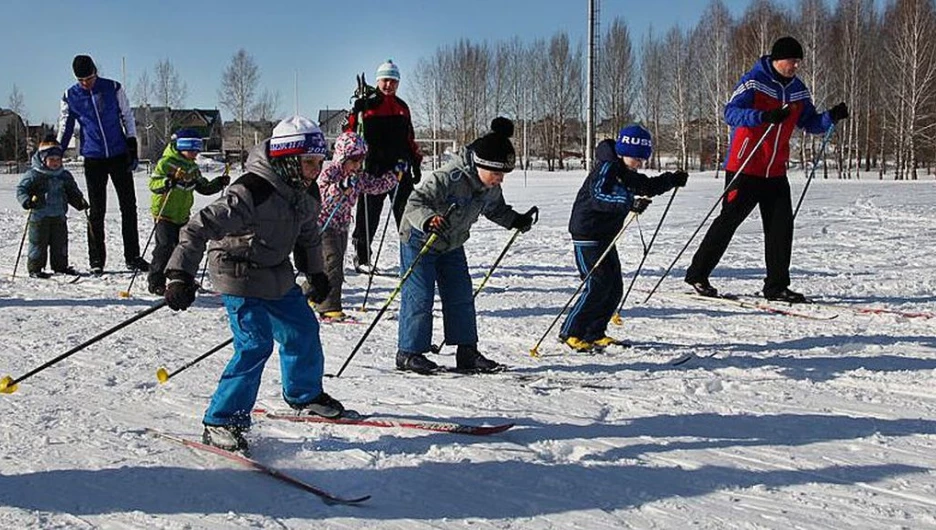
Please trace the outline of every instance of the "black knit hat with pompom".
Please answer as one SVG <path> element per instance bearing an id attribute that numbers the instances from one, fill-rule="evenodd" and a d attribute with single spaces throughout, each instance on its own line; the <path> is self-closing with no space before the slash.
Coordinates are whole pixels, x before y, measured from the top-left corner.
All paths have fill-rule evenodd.
<path id="1" fill-rule="evenodd" d="M 514 169 L 516 157 L 514 148 L 510 140 L 514 131 L 514 125 L 512 121 L 503 117 L 498 117 L 491 121 L 491 131 L 474 141 L 469 147 L 472 152 L 472 160 L 476 166 L 492 171 L 507 173 Z"/>

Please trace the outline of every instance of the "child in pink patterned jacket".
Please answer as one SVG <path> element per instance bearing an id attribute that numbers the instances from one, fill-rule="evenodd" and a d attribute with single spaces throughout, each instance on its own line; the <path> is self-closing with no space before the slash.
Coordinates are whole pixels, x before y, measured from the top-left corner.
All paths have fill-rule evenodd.
<path id="1" fill-rule="evenodd" d="M 322 245 L 325 269 L 331 288 L 325 300 L 315 306 L 322 318 L 331 320 L 348 318 L 342 310 L 341 294 L 344 277 L 343 264 L 348 242 L 348 229 L 356 202 L 360 194 L 377 195 L 387 192 L 397 184 L 396 172 L 392 170 L 378 176 L 360 171 L 367 152 L 367 145 L 362 137 L 352 132 L 344 132 L 336 140 L 332 160 L 326 162 L 317 180 L 323 206 L 318 222 L 322 230 Z"/>

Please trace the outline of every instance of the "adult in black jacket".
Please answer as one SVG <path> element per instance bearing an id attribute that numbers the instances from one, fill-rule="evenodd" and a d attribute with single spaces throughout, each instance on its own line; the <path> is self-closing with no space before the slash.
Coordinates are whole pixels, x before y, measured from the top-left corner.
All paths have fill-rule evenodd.
<path id="1" fill-rule="evenodd" d="M 616 142 L 609 139 L 599 143 L 596 149 L 597 165 L 589 174 L 578 193 L 570 217 L 569 230 L 572 235 L 577 267 L 582 280 L 594 269 L 561 328 L 560 339 L 575 351 L 590 351 L 621 342 L 606 335 L 607 326 L 623 293 L 623 286 L 621 266 L 616 248 L 612 247 L 602 262 L 595 268 L 597 260 L 614 243 L 614 239 L 631 211 L 641 213 L 649 203 L 649 199 L 635 200 L 637 196 L 655 196 L 686 183 L 688 175 L 681 171 L 667 173 L 651 178 L 636 171 L 651 157 L 652 141 L 649 131 L 638 125 L 630 125 L 621 129 Z"/>
<path id="2" fill-rule="evenodd" d="M 376 77 L 377 83 L 376 90 L 362 95 L 356 102 L 348 118 L 347 131 L 356 132 L 363 136 L 368 146 L 364 169 L 368 174 L 378 176 L 392 170 L 398 177 L 399 185 L 385 194 L 367 195 L 357 204 L 355 226 L 352 236 L 355 251 L 354 264 L 358 272 L 369 272 L 371 264 L 371 248 L 373 239 L 379 225 L 385 196 L 391 196 L 394 217 L 398 228 L 407 201 L 415 183 L 421 179 L 420 165 L 422 158 L 415 137 L 409 108 L 405 102 L 396 95 L 400 80 L 400 73 L 396 64 L 389 60 L 378 68 Z"/>

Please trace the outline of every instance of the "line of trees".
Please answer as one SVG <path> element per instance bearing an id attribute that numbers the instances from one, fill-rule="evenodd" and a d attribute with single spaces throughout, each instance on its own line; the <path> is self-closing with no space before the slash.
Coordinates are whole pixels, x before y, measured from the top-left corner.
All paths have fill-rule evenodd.
<path id="1" fill-rule="evenodd" d="M 729 130 L 722 117 L 723 109 L 738 79 L 780 36 L 793 35 L 804 45 L 805 55 L 800 72 L 819 111 L 845 100 L 851 111 L 851 119 L 841 122 L 829 148 L 823 175 L 857 179 L 859 169 L 899 179 L 916 179 L 922 170 L 932 173 L 936 151 L 936 0 L 891 0 L 879 11 L 872 0 L 836 0 L 831 8 L 825 0 L 799 0 L 790 8 L 774 0 L 753 0 L 739 19 L 732 16 L 722 0 L 711 0 L 694 28 L 673 27 L 664 33 L 648 30 L 636 53 L 627 23 L 619 17 L 610 22 L 600 37 L 597 95 L 599 135 L 608 138 L 623 124 L 640 120 L 655 137 L 655 167 L 662 167 L 664 154 L 674 166 L 697 169 L 717 168 L 727 149 Z M 508 115 L 518 123 L 516 137 L 521 155 L 527 152 L 546 161 L 548 169 L 562 169 L 566 157 L 584 158 L 584 43 L 571 43 L 567 33 L 560 31 L 548 39 L 476 43 L 465 39 L 437 49 L 433 56 L 419 60 L 414 77 L 413 108 L 417 125 L 426 134 L 456 139 L 462 145 L 484 132 L 492 116 Z M 820 142 L 813 136 L 797 136 L 795 163 L 808 165 Z"/>

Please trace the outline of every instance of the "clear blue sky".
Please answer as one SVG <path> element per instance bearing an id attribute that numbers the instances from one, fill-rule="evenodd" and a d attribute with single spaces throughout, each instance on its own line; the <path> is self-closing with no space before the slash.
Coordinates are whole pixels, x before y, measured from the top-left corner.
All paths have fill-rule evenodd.
<path id="1" fill-rule="evenodd" d="M 222 71 L 239 48 L 247 49 L 261 69 L 261 87 L 280 92 L 280 113 L 293 113 L 295 76 L 298 70 L 300 112 L 315 119 L 320 108 L 345 108 L 355 83 L 354 76 L 363 71 L 371 82 L 377 65 L 392 57 L 402 70 L 401 97 L 407 99 L 407 80 L 419 59 L 431 57 L 439 46 L 450 44 L 461 38 L 492 42 L 519 37 L 525 42 L 549 37 L 562 28 L 584 42 L 587 30 L 587 0 L 365 0 L 187 1 L 138 2 L 133 0 L 45 1 L 5 0 L 2 9 L 4 24 L 0 58 L 0 106 L 7 107 L 14 83 L 23 94 L 30 123 L 56 120 L 61 93 L 75 81 L 70 66 L 75 53 L 91 54 L 102 76 L 122 80 L 121 59 L 126 61 L 126 79 L 132 87 L 143 70 L 151 71 L 158 60 L 168 57 L 188 85 L 187 107 L 215 108 Z M 708 0 L 602 0 L 600 13 L 603 26 L 619 15 L 626 21 L 636 42 L 651 27 L 663 32 L 675 24 L 693 26 L 706 6 Z M 724 0 L 736 18 L 750 2 L 746 0 Z"/>

